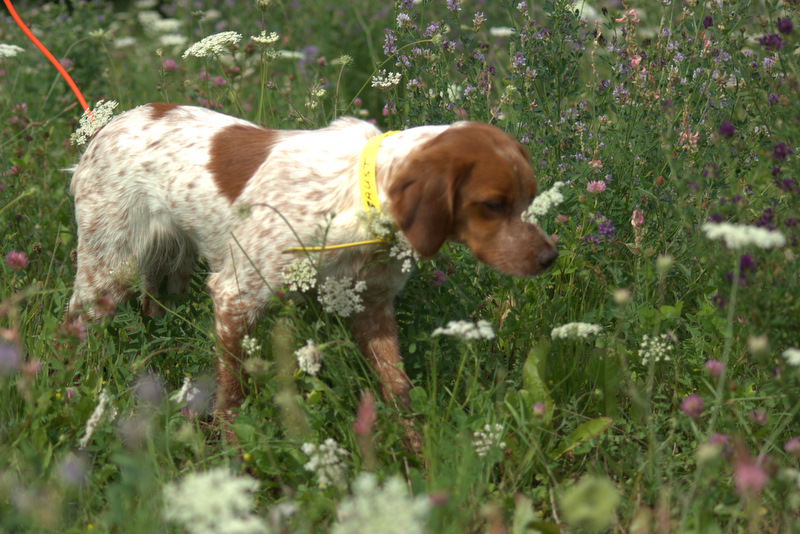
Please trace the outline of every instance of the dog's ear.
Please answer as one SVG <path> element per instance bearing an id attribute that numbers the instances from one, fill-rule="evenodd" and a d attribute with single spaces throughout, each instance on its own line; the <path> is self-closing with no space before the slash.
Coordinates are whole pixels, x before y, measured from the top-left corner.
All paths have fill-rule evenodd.
<path id="1" fill-rule="evenodd" d="M 398 171 L 397 175 L 393 176 L 388 192 L 390 203 L 389 209 L 390 213 L 413 248 L 422 258 L 429 258 L 436 254 L 451 233 L 453 222 L 456 193 L 460 184 L 472 169 L 473 163 L 460 158 L 455 158 L 450 154 L 443 154 L 441 150 L 429 149 L 411 158 Z"/>

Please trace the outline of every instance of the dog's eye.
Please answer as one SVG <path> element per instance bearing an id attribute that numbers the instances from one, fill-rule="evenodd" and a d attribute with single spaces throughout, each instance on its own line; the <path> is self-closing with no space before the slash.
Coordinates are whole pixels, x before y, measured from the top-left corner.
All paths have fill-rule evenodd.
<path id="1" fill-rule="evenodd" d="M 507 207 L 507 202 L 503 199 L 498 200 L 486 201 L 482 204 L 490 211 L 500 213 L 505 212 Z"/>

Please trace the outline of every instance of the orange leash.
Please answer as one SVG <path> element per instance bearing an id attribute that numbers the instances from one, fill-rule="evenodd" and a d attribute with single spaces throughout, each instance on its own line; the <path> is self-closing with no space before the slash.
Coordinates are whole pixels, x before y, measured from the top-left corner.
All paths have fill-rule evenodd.
<path id="1" fill-rule="evenodd" d="M 12 5 L 10 0 L 4 0 L 4 2 L 14 20 L 25 34 L 53 65 L 64 79 L 72 90 L 81 105 L 91 119 L 92 115 L 90 109 L 78 88 L 72 79 L 63 67 L 22 21 Z"/>

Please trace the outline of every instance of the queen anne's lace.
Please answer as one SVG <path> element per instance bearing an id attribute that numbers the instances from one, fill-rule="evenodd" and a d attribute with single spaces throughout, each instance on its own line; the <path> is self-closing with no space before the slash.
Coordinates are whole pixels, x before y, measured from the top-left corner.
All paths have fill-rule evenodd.
<path id="1" fill-rule="evenodd" d="M 218 56 L 228 51 L 230 45 L 238 43 L 241 39 L 242 35 L 233 31 L 225 31 L 207 37 L 189 47 L 184 53 L 182 57 L 194 56 L 200 58 L 211 56 Z"/>
<path id="2" fill-rule="evenodd" d="M 597 335 L 602 331 L 602 327 L 595 324 L 580 322 L 572 322 L 552 329 L 551 334 L 552 338 L 556 339 L 579 338 L 577 337 L 586 338 L 592 335 Z"/>
<path id="3" fill-rule="evenodd" d="M 772 231 L 759 227 L 724 222 L 722 223 L 706 223 L 702 225 L 702 229 L 708 238 L 712 240 L 724 239 L 727 248 L 732 249 L 737 249 L 752 245 L 764 249 L 784 246 L 786 242 L 785 236 L 779 231 Z"/>
<path id="4" fill-rule="evenodd" d="M 533 224 L 539 224 L 539 220 L 555 207 L 562 203 L 564 199 L 560 189 L 565 185 L 564 182 L 555 182 L 551 188 L 546 191 L 539 193 L 528 208 L 522 213 L 521 217 L 523 221 Z"/>

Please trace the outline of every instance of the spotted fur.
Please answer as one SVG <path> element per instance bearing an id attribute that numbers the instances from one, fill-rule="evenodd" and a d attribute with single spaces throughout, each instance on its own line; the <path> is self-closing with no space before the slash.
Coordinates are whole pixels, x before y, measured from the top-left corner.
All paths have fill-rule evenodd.
<path id="1" fill-rule="evenodd" d="M 223 412 L 242 403 L 241 344 L 274 291 L 282 286 L 282 270 L 298 257 L 283 251 L 300 245 L 343 244 L 372 238 L 364 222 L 357 180 L 358 158 L 368 139 L 380 132 L 367 122 L 342 118 L 323 129 L 311 131 L 267 130 L 243 120 L 200 108 L 152 103 L 121 114 L 95 135 L 75 170 L 70 189 L 75 200 L 78 235 L 78 269 L 68 313 L 70 318 L 94 318 L 99 312 L 98 300 L 120 302 L 140 283 L 144 313 L 159 313 L 158 289 L 164 279 L 169 295 L 185 292 L 198 256 L 205 259 L 211 272 L 207 282 L 214 304 L 216 338 L 219 346 L 217 406 Z M 448 126 L 427 126 L 409 129 L 385 139 L 378 154 L 377 183 L 381 205 L 421 256 L 432 257 L 447 239 L 465 243 L 479 260 L 513 276 L 531 276 L 546 270 L 558 255 L 552 242 L 536 227 L 519 218 L 536 193 L 536 181 L 523 146 L 496 128 L 484 124 L 463 122 Z M 403 372 L 392 301 L 407 279 L 396 261 L 374 261 L 387 252 L 377 244 L 324 252 L 322 277 L 345 277 L 366 281 L 365 308 L 353 321 L 355 339 L 381 379 L 386 396 L 408 406 L 410 382 Z"/>

